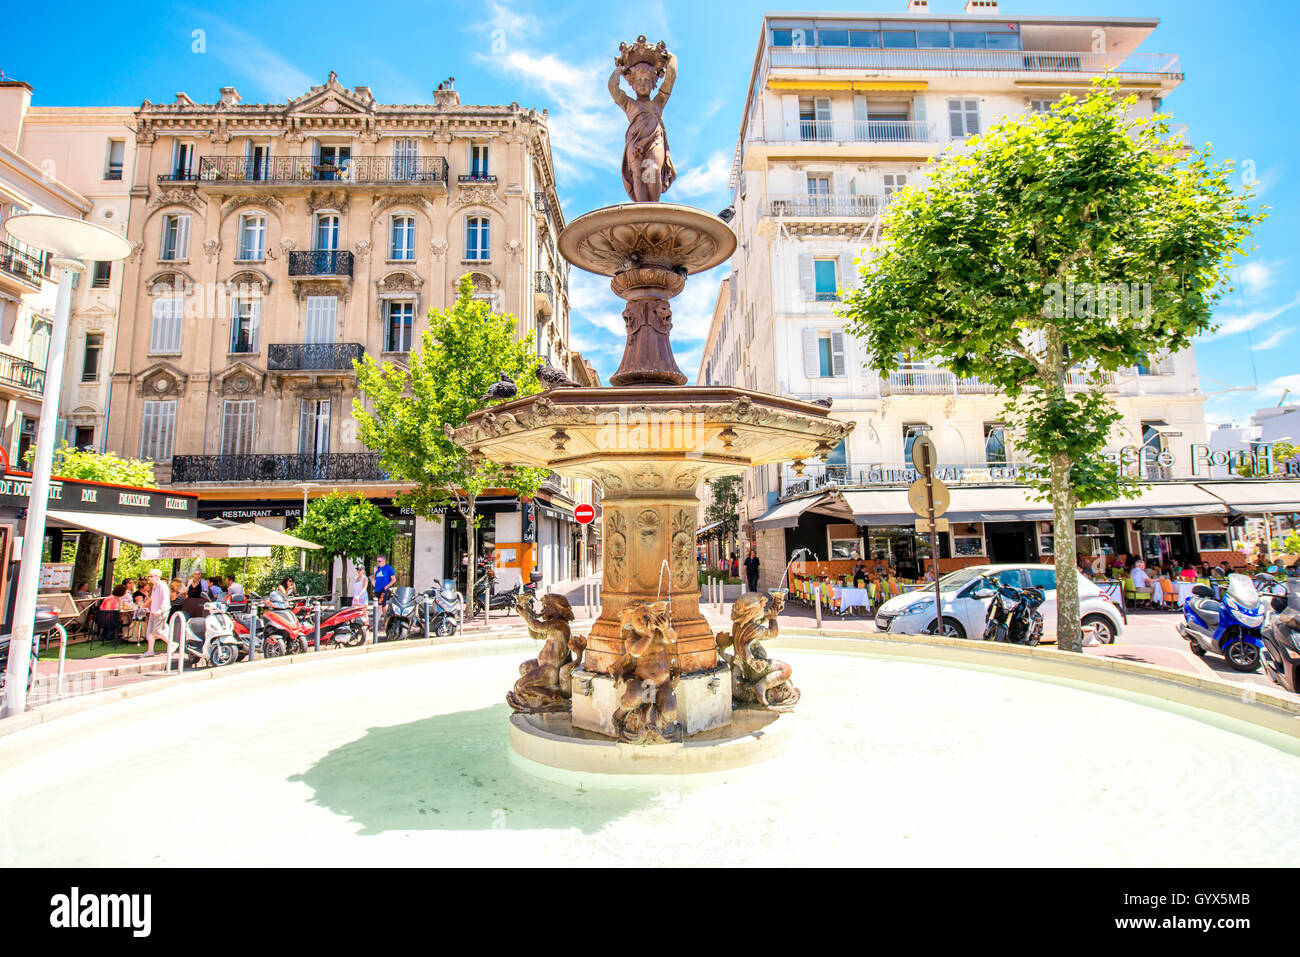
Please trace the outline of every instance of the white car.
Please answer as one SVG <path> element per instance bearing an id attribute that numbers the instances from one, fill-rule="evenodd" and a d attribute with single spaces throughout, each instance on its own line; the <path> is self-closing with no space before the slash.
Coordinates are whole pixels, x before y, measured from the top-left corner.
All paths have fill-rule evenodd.
<path id="1" fill-rule="evenodd" d="M 988 585 L 981 583 L 981 576 L 988 575 L 1016 588 L 1035 586 L 1043 589 L 1046 597 L 1039 610 L 1043 617 L 1045 636 L 1054 636 L 1056 624 L 1056 571 L 1051 565 L 1016 564 L 1012 565 L 983 565 L 964 568 L 944 576 L 939 582 L 943 611 L 943 634 L 953 637 L 979 639 L 983 638 L 987 610 L 991 597 L 977 597 L 977 592 L 988 591 Z M 934 590 L 931 584 L 927 589 L 913 591 L 893 598 L 881 605 L 876 614 L 877 631 L 910 634 L 934 633 L 936 622 Z M 1077 571 L 1082 625 L 1096 625 L 1099 639 L 1106 644 L 1112 642 L 1123 633 L 1124 622 L 1122 613 L 1093 583 Z"/>

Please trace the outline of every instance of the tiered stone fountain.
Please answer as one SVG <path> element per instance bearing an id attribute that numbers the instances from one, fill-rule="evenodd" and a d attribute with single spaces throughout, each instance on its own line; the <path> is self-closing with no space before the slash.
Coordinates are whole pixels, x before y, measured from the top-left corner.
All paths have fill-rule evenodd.
<path id="1" fill-rule="evenodd" d="M 700 611 L 696 556 L 697 491 L 700 483 L 766 463 L 824 457 L 853 426 L 829 418 L 821 406 L 737 388 L 689 386 L 673 358 L 671 300 L 683 290 L 688 275 L 716 267 L 733 255 L 737 240 L 727 222 L 695 208 L 658 202 L 674 175 L 661 116 L 675 77 L 675 62 L 662 43 L 652 47 L 644 39 L 621 47 L 609 91 L 630 116 L 623 178 L 632 203 L 597 209 L 574 220 L 559 237 L 559 251 L 573 265 L 610 278 L 611 289 L 625 301 L 626 345 L 621 365 L 606 388 L 553 389 L 477 412 L 455 436 L 461 445 L 500 464 L 549 468 L 561 475 L 592 479 L 603 489 L 603 589 L 600 615 L 586 638 L 569 635 L 572 613 L 562 596 L 546 596 L 540 613 L 520 608 L 543 652 L 521 667 L 521 678 L 508 698 L 514 710 L 510 744 L 528 760 L 561 768 L 618 772 L 707 770 L 747 763 L 775 750 L 777 716 L 788 716 L 798 696 L 787 666 L 768 659 L 755 639 L 773 636 L 784 593 L 748 596 L 733 607 L 733 632 L 715 635 Z M 620 76 L 638 93 L 633 99 L 619 89 Z"/>

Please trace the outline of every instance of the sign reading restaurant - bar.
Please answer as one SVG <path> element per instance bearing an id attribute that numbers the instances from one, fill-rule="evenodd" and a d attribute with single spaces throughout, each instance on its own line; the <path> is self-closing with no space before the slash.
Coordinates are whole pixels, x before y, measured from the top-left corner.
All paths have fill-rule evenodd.
<path id="1" fill-rule="evenodd" d="M 197 497 L 156 489 L 147 489 L 55 478 L 51 480 L 48 501 L 49 507 L 56 510 L 166 517 L 195 518 L 197 514 Z M 31 476 L 24 474 L 4 473 L 0 478 L 0 507 L 21 508 L 30 504 L 31 490 Z"/>

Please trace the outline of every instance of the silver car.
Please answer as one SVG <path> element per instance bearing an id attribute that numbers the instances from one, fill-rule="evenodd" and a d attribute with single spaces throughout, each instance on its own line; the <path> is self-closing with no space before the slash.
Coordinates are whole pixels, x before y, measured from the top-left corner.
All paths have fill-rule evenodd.
<path id="1" fill-rule="evenodd" d="M 953 637 L 982 639 L 991 593 L 980 577 L 986 574 L 1016 588 L 1041 587 L 1046 597 L 1039 609 L 1044 619 L 1045 640 L 1054 640 L 1056 621 L 1056 572 L 1053 566 L 1036 564 L 973 565 L 945 575 L 939 582 L 943 611 L 943 634 Z M 936 625 L 934 590 L 932 585 L 893 598 L 881 605 L 876 614 L 877 631 L 910 634 L 935 633 Z M 1095 627 L 1102 643 L 1112 643 L 1123 633 L 1124 621 L 1120 610 L 1096 585 L 1077 571 L 1082 625 Z"/>

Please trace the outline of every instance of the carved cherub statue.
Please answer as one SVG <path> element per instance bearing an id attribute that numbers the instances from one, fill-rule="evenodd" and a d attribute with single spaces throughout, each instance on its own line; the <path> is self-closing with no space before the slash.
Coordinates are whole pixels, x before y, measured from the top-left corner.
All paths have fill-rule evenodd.
<path id="1" fill-rule="evenodd" d="M 548 594 L 543 597 L 539 614 L 535 613 L 530 596 L 520 595 L 515 606 L 527 625 L 531 637 L 544 642 L 537 658 L 526 661 L 519 668 L 520 677 L 505 698 L 515 712 L 538 713 L 571 710 L 571 678 L 573 670 L 580 665 L 586 642 L 582 636 L 571 637 L 569 624 L 575 617 L 569 603 L 562 595 Z"/>
<path id="2" fill-rule="evenodd" d="M 609 93 L 628 118 L 622 173 L 626 191 L 633 202 L 657 202 L 676 177 L 671 158 L 662 114 L 673 88 L 677 70 L 676 58 L 662 41 L 652 47 L 642 35 L 633 45 L 621 44 L 615 68 L 608 81 Z M 625 94 L 620 87 L 620 77 L 624 78 L 636 94 L 635 99 Z M 658 81 L 658 93 L 653 92 Z"/>
<path id="3" fill-rule="evenodd" d="M 667 603 L 633 600 L 624 608 L 621 617 L 624 652 L 611 669 L 619 698 L 619 705 L 614 714 L 614 722 L 622 741 L 641 744 L 657 744 L 680 740 L 681 728 L 677 721 L 676 688 L 680 674 L 669 653 L 675 638 L 669 619 Z"/>
<path id="4" fill-rule="evenodd" d="M 752 592 L 740 596 L 732 606 L 732 629 L 730 633 L 719 632 L 716 637 L 721 659 L 731 665 L 733 702 L 755 704 L 766 711 L 792 711 L 801 694 L 791 681 L 792 669 L 787 663 L 769 658 L 759 642 L 759 638 L 775 638 L 778 634 L 777 618 L 783 608 L 784 594 L 776 591 L 768 597 Z M 734 653 L 728 656 L 724 651 L 730 646 Z"/>

